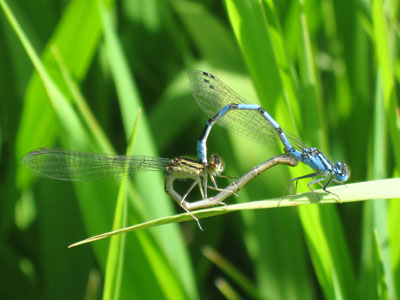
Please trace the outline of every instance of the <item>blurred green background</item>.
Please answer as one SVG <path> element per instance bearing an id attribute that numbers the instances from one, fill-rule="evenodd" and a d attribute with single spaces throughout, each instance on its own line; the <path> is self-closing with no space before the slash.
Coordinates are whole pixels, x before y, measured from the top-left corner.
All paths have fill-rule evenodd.
<path id="1" fill-rule="evenodd" d="M 69 183 L 37 178 L 21 169 L 20 160 L 27 151 L 44 146 L 95 152 L 124 153 L 140 110 L 133 153 L 166 157 L 195 154 L 197 139 L 207 119 L 190 94 L 187 70 L 200 69 L 214 73 L 251 103 L 259 102 L 285 128 L 299 136 L 310 145 L 318 147 L 336 160 L 345 160 L 352 169 L 351 182 L 399 176 L 400 163 L 399 103 L 396 91 L 400 75 L 398 50 L 399 34 L 399 2 L 339 0 L 281 1 L 231 0 L 220 1 L 94 0 L 0 0 L 0 299 L 390 299 L 395 299 L 400 293 L 399 263 L 400 259 L 400 204 L 395 200 L 336 205 L 313 205 L 230 214 L 201 220 L 205 231 L 200 231 L 194 221 L 128 233 L 115 251 L 109 250 L 110 239 L 70 249 L 68 244 L 112 229 L 119 188 L 119 182 L 91 183 Z M 135 176 L 126 187 L 129 225 L 182 212 L 164 192 L 163 173 L 149 172 Z M 239 176 L 255 165 L 281 152 L 280 148 L 254 143 L 215 125 L 208 140 L 209 153 L 219 153 L 226 162 L 226 175 Z M 310 168 L 277 166 L 254 180 L 229 203 L 281 197 L 290 178 L 310 173 Z M 189 183 L 184 181 L 178 188 L 182 192 Z M 193 193 L 191 200 L 199 199 L 199 194 Z M 298 188 L 308 190 L 304 181 Z M 221 179 L 220 187 L 229 182 Z"/>

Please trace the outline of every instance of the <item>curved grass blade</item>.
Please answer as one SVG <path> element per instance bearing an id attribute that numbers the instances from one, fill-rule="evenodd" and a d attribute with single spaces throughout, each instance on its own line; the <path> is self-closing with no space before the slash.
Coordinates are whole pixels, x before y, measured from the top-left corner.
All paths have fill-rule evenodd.
<path id="1" fill-rule="evenodd" d="M 262 200 L 230 205 L 198 210 L 191 212 L 199 219 L 220 215 L 238 211 L 263 209 L 296 206 L 310 204 L 337 204 L 338 202 L 336 197 L 321 190 L 316 190 L 321 200 L 317 202 L 313 193 L 309 192 L 296 195 L 288 196 L 284 198 L 275 198 L 266 200 Z M 400 184 L 400 178 L 395 178 L 391 179 L 387 179 L 371 181 L 338 186 L 330 188 L 330 190 L 340 196 L 340 204 L 377 199 L 383 199 L 400 198 L 400 191 L 398 187 Z M 106 238 L 115 235 L 140 229 L 149 228 L 156 226 L 173 223 L 193 220 L 190 214 L 186 213 L 165 217 L 138 224 L 124 228 L 94 236 L 70 245 L 69 248 L 81 245 Z M 232 194 L 227 192 L 222 192 L 218 194 L 227 198 Z M 234 183 L 226 188 L 232 187 L 232 191 L 234 191 Z"/>

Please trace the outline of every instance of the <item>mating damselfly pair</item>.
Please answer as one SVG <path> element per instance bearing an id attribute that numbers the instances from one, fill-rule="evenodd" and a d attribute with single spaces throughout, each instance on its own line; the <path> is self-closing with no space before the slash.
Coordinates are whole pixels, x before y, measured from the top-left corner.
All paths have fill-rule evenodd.
<path id="1" fill-rule="evenodd" d="M 194 98 L 205 113 L 211 117 L 200 135 L 197 145 L 197 152 L 198 160 L 179 157 L 172 159 L 148 156 L 131 156 L 91 153 L 50 148 L 40 148 L 27 153 L 22 160 L 22 164 L 39 176 L 58 180 L 77 181 L 96 181 L 118 179 L 144 171 L 159 170 L 166 171 L 165 190 L 179 205 L 195 219 L 201 229 L 199 221 L 190 211 L 194 209 L 214 206 L 223 203 L 207 196 L 207 189 L 211 188 L 220 192 L 228 192 L 216 185 L 215 177 L 222 177 L 224 166 L 219 156 L 213 155 L 207 161 L 207 139 L 214 124 L 218 123 L 242 135 L 249 137 L 258 141 L 283 145 L 286 155 L 311 167 L 315 171 L 310 174 L 292 179 L 289 184 L 295 183 L 295 193 L 298 180 L 306 178 L 313 178 L 307 185 L 313 193 L 311 185 L 317 183 L 322 186 L 324 191 L 333 194 L 326 189 L 332 181 L 343 183 L 349 179 L 350 173 L 348 166 L 340 160 L 334 164 L 329 160 L 316 148 L 307 146 L 299 139 L 283 130 L 275 120 L 259 105 L 246 103 L 244 99 L 212 74 L 202 71 L 190 71 L 189 78 Z M 188 178 L 194 180 L 184 195 L 177 193 L 173 186 L 175 179 L 185 179 Z M 187 201 L 187 197 L 196 185 L 200 188 L 202 200 L 191 202 Z M 211 181 L 213 186 L 208 186 L 208 177 Z M 327 180 L 325 186 L 320 182 Z"/>

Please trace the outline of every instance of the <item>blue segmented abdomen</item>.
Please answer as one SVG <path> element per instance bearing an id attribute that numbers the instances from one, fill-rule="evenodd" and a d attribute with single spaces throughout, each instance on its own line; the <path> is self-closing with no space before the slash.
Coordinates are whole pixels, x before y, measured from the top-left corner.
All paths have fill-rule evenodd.
<path id="1" fill-rule="evenodd" d="M 240 135 L 245 136 L 258 142 L 278 145 L 282 142 L 286 148 L 290 149 L 292 147 L 299 149 L 307 148 L 307 146 L 300 140 L 283 130 L 282 131 L 285 141 L 279 138 L 276 129 L 279 125 L 267 112 L 265 116 L 255 109 L 253 110 L 235 109 L 230 111 L 219 119 L 218 123 L 225 127 L 230 129 Z M 247 105 L 255 105 L 249 104 L 238 94 L 220 80 L 213 75 L 203 71 L 195 70 L 188 73 L 193 95 L 195 99 L 201 108 L 209 117 L 213 117 L 229 104 L 236 103 L 243 109 Z"/>

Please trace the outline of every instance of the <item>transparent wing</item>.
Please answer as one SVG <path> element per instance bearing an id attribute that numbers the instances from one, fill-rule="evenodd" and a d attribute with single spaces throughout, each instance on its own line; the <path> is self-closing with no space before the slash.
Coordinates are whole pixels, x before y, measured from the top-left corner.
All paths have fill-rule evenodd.
<path id="1" fill-rule="evenodd" d="M 102 181 L 122 178 L 131 175 L 136 174 L 142 171 L 159 170 L 167 171 L 167 166 L 171 164 L 171 159 L 148 156 L 131 156 L 117 155 L 71 151 L 53 148 L 41 148 L 32 151 L 24 155 L 22 159 L 21 164 L 35 174 L 39 176 L 58 180 L 75 181 Z"/>
<path id="2" fill-rule="evenodd" d="M 212 74 L 198 70 L 188 72 L 188 74 L 193 96 L 203 111 L 210 117 L 218 113 L 222 108 L 231 103 L 242 104 L 249 104 L 244 99 L 224 83 Z M 276 132 L 272 125 L 258 111 L 244 110 L 231 110 L 218 121 L 221 125 L 241 135 L 262 143 L 271 143 L 280 145 L 280 141 Z M 306 148 L 307 146 L 300 140 L 294 137 L 290 133 L 284 132 L 286 136 L 294 148 Z"/>

